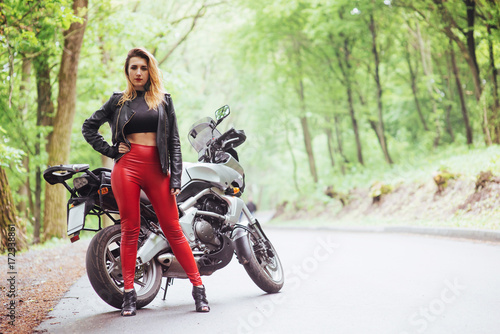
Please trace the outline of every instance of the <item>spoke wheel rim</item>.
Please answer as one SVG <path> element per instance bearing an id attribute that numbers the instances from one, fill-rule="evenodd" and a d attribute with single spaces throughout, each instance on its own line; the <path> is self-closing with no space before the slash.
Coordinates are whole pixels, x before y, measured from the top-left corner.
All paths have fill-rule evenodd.
<path id="1" fill-rule="evenodd" d="M 104 261 L 110 282 L 119 290 L 123 290 L 124 286 L 123 278 L 121 268 L 120 250 L 121 242 L 121 233 L 117 233 L 108 240 L 106 247 L 106 251 L 104 255 Z M 143 295 L 153 288 L 158 268 L 154 265 L 152 260 L 150 262 L 136 266 L 136 270 L 134 280 L 134 288 L 136 291 L 138 297 Z"/>
<path id="2" fill-rule="evenodd" d="M 269 247 L 265 246 L 264 243 L 259 243 L 256 239 L 252 232 L 249 235 L 250 244 L 254 252 L 255 257 L 265 273 L 271 280 L 277 283 L 281 282 L 283 278 L 283 274 L 282 269 L 273 246 Z M 270 251 L 276 256 L 269 256 L 268 251 Z"/>

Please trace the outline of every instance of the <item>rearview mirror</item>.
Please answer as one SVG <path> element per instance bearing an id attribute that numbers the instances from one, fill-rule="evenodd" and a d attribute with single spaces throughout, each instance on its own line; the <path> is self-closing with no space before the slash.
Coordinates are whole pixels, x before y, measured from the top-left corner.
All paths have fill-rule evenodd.
<path id="1" fill-rule="evenodd" d="M 230 109 L 228 105 L 224 105 L 224 106 L 220 108 L 215 111 L 215 119 L 218 125 L 224 118 L 226 118 L 230 113 Z"/>

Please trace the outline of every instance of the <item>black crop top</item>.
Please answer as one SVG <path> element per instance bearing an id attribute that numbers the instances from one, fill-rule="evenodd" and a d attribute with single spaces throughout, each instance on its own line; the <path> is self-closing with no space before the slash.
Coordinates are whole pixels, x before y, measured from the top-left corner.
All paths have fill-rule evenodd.
<path id="1" fill-rule="evenodd" d="M 144 95 L 144 91 L 137 91 L 137 97 L 130 102 L 130 107 L 136 112 L 129 121 L 126 125 L 124 129 L 124 134 L 127 135 L 134 133 L 157 132 L 158 122 L 158 111 L 149 108 L 145 100 Z"/>

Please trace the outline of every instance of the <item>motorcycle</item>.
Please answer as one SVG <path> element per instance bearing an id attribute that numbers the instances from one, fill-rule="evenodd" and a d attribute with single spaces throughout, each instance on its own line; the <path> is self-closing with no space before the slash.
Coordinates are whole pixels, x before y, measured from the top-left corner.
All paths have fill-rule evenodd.
<path id="1" fill-rule="evenodd" d="M 209 117 L 204 118 L 193 125 L 188 134 L 189 141 L 198 154 L 198 163 L 184 162 L 180 192 L 177 198 L 180 225 L 190 245 L 201 276 L 208 275 L 227 266 L 235 253 L 239 262 L 256 285 L 266 293 L 277 293 L 284 285 L 284 272 L 278 254 L 260 224 L 240 197 L 245 190 L 245 175 L 235 149 L 247 139 L 244 131 L 232 128 L 221 134 L 216 127 L 231 113 L 227 104 L 215 111 L 215 120 Z M 44 172 L 43 177 L 50 185 L 63 184 L 71 195 L 67 205 L 67 233 L 72 242 L 78 241 L 81 230 L 98 232 L 92 239 L 88 247 L 86 258 L 86 266 L 88 277 L 95 292 L 109 305 L 121 310 L 124 288 L 120 256 L 120 245 L 121 235 L 120 220 L 112 216 L 119 213 L 111 184 L 111 170 L 107 168 L 98 168 L 91 171 L 88 164 L 74 164 L 48 167 Z M 141 192 L 141 223 L 135 272 L 134 287 L 137 293 L 137 308 L 145 307 L 157 296 L 165 276 L 164 300 L 168 289 L 175 278 L 188 278 L 173 253 L 160 227 L 154 210 L 145 193 Z M 98 229 L 92 228 L 85 225 L 87 216 L 98 216 Z M 102 215 L 108 216 L 114 224 L 102 229 Z M 72 178 L 73 188 L 66 182 Z"/>

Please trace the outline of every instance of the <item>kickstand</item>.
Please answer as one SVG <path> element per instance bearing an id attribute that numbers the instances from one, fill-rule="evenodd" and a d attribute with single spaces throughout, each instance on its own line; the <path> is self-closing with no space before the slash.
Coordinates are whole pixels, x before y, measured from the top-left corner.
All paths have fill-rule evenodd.
<path id="1" fill-rule="evenodd" d="M 165 284 L 164 293 L 163 300 L 166 300 L 166 296 L 167 292 L 169 286 L 173 285 L 173 278 L 169 277 L 167 277 L 166 286 Z"/>

